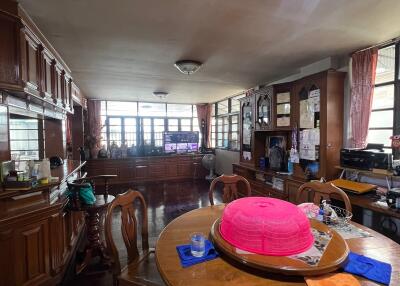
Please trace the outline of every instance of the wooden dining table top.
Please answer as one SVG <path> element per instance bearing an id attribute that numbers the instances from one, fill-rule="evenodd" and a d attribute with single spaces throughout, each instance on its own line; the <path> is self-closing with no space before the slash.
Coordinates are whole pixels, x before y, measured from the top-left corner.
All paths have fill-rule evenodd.
<path id="1" fill-rule="evenodd" d="M 167 225 L 158 238 L 156 245 L 156 260 L 158 269 L 164 281 L 167 285 L 179 286 L 230 285 L 228 286 L 243 285 L 249 286 L 254 285 L 270 285 L 274 286 L 307 285 L 303 277 L 293 276 L 287 276 L 269 273 L 256 270 L 234 261 L 224 256 L 213 260 L 201 263 L 185 268 L 182 267 L 176 250 L 176 246 L 184 244 L 189 244 L 190 233 L 199 232 L 209 235 L 211 227 L 215 220 L 221 217 L 225 205 L 221 204 L 197 209 L 184 214 L 177 218 Z M 351 251 L 388 263 L 392 265 L 392 273 L 390 285 L 400 285 L 400 245 L 388 238 L 364 226 L 351 222 L 356 226 L 369 232 L 372 236 L 363 238 L 354 238 L 346 240 Z M 358 276 L 355 276 L 363 286 L 378 285 L 382 285 Z"/>

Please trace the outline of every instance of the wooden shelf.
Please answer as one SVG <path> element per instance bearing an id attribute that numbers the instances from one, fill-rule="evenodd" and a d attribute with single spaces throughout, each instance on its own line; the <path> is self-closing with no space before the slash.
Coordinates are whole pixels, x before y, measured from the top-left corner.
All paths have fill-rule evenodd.
<path id="1" fill-rule="evenodd" d="M 392 172 L 388 171 L 385 172 L 387 173 L 379 173 L 367 170 L 363 170 L 359 169 L 345 167 L 339 166 L 335 166 L 336 170 L 337 169 L 348 171 L 355 172 L 359 174 L 363 174 L 368 176 L 380 178 L 384 178 L 388 177 L 392 178 L 396 178 L 400 179 L 400 176 L 395 176 Z M 383 169 L 382 171 L 384 171 Z"/>

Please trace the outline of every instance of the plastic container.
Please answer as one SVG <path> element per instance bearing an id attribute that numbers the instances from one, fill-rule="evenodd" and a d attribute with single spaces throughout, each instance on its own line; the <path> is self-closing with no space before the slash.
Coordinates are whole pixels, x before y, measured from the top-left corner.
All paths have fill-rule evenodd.
<path id="1" fill-rule="evenodd" d="M 286 256 L 297 254 L 306 251 L 313 245 L 314 240 L 308 218 L 296 205 L 279 199 L 260 197 L 248 197 L 236 200 L 226 206 L 224 210 L 220 227 L 221 236 L 228 242 L 239 249 L 263 255 Z"/>

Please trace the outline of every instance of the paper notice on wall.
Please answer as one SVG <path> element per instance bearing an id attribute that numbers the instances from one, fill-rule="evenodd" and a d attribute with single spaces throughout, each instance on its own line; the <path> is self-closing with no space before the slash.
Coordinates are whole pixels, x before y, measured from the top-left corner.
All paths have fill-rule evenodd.
<path id="1" fill-rule="evenodd" d="M 277 120 L 277 126 L 279 127 L 290 126 L 290 117 L 286 117 L 288 116 L 284 117 L 278 117 Z"/>
<path id="2" fill-rule="evenodd" d="M 301 100 L 300 103 L 300 128 L 314 128 L 314 100 L 312 99 L 308 99 L 306 100 Z"/>
<path id="3" fill-rule="evenodd" d="M 290 102 L 290 93 L 288 92 L 284 92 L 286 93 L 277 93 L 276 97 L 277 103 L 285 103 Z"/>
<path id="4" fill-rule="evenodd" d="M 251 160 L 252 156 L 251 157 L 251 152 L 245 151 L 243 151 L 243 152 L 242 156 L 243 154 L 243 159 L 247 160 Z"/>
<path id="5" fill-rule="evenodd" d="M 309 93 L 309 98 L 320 97 L 320 89 L 313 89 L 315 90 L 311 90 Z"/>
<path id="6" fill-rule="evenodd" d="M 300 155 L 300 159 L 311 160 L 313 161 L 317 159 L 316 150 L 315 145 L 307 143 L 300 143 L 299 153 Z"/>

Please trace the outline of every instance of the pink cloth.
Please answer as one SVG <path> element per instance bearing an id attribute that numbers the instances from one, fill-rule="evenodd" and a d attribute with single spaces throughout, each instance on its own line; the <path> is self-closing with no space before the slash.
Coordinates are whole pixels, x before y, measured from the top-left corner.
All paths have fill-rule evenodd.
<path id="1" fill-rule="evenodd" d="M 352 141 L 353 147 L 357 148 L 361 148 L 365 147 L 368 133 L 369 122 L 372 105 L 373 93 L 374 88 L 377 62 L 378 52 L 377 48 L 373 48 L 353 54 L 352 59 L 352 72 L 350 117 L 351 119 Z"/>
<path id="2" fill-rule="evenodd" d="M 286 256 L 297 254 L 306 251 L 313 245 L 314 239 L 309 221 L 305 214 L 294 204 L 278 199 L 262 197 L 246 197 L 234 201 L 227 205 L 224 210 L 220 227 L 220 231 L 223 238 L 232 245 L 243 250 L 263 255 Z"/>

